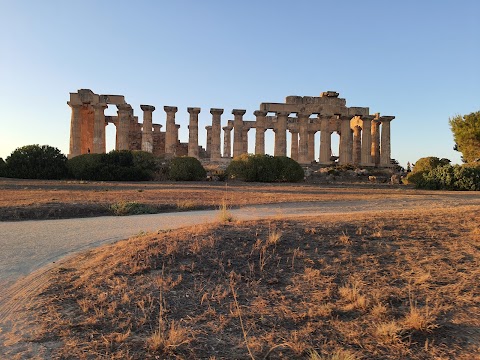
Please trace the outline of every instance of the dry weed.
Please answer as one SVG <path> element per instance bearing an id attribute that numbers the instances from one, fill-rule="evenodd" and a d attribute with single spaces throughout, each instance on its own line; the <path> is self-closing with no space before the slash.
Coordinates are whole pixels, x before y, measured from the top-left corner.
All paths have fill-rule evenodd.
<path id="1" fill-rule="evenodd" d="M 374 334 L 376 338 L 378 338 L 380 342 L 385 343 L 395 343 L 401 340 L 399 335 L 402 329 L 402 327 L 395 321 L 389 321 L 391 322 L 386 322 L 378 324 L 375 328 Z"/>
<path id="2" fill-rule="evenodd" d="M 276 230 L 278 229 L 272 229 L 271 231 L 269 227 L 269 232 L 267 240 L 267 245 L 276 245 L 279 241 L 282 235 L 281 231 Z"/>
<path id="3" fill-rule="evenodd" d="M 410 300 L 410 305 L 409 312 L 405 316 L 403 320 L 403 328 L 406 330 L 414 330 L 422 332 L 429 332 L 438 327 L 438 325 L 436 322 L 436 316 L 432 312 L 427 303 L 425 307 L 421 308 L 417 306 L 416 302 L 413 302 L 413 300 Z"/>
<path id="4" fill-rule="evenodd" d="M 169 325 L 162 326 L 162 328 L 156 331 L 147 339 L 147 343 L 149 347 L 152 351 L 160 351 L 168 353 L 172 351 L 182 345 L 190 343 L 190 339 L 189 330 L 184 328 L 179 325 L 176 325 L 173 319 Z"/>
<path id="5" fill-rule="evenodd" d="M 350 245 L 352 243 L 350 237 L 343 231 L 341 235 L 339 237 L 339 241 L 344 245 Z"/>
<path id="6" fill-rule="evenodd" d="M 230 211 L 227 202 L 224 197 L 224 199 L 222 199 L 222 202 L 219 209 L 219 217 L 220 221 L 225 223 L 230 223 L 235 221 L 235 218 Z"/>

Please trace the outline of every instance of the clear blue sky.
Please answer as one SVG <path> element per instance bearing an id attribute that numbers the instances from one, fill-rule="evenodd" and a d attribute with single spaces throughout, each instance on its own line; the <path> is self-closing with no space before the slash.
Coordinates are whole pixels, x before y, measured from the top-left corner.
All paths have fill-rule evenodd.
<path id="1" fill-rule="evenodd" d="M 460 154 L 452 150 L 454 144 L 448 124 L 449 117 L 480 110 L 480 0 L 330 1 L 252 1 L 144 0 L 130 1 L 0 0 L 0 157 L 5 158 L 17 147 L 29 144 L 49 144 L 68 154 L 70 110 L 67 104 L 69 93 L 82 88 L 92 89 L 97 94 L 123 94 L 141 120 L 140 104 L 151 104 L 158 108 L 153 114 L 154 123 L 165 124 L 164 105 L 178 106 L 177 123 L 181 125 L 180 140 L 187 142 L 188 106 L 201 107 L 200 124 L 202 128 L 211 122 L 210 107 L 225 108 L 222 125 L 229 119 L 233 108 L 247 109 L 246 120 L 254 120 L 253 112 L 261 102 L 282 102 L 287 95 L 319 96 L 322 91 L 334 90 L 347 100 L 347 106 L 366 106 L 374 113 L 397 116 L 392 123 L 392 156 L 403 165 L 424 156 L 445 157 L 460 163 Z M 107 146 L 112 148 L 113 142 L 111 124 L 107 129 Z M 105 114 L 115 114 L 115 108 L 111 105 Z M 269 143 L 266 150 L 274 149 Z"/>

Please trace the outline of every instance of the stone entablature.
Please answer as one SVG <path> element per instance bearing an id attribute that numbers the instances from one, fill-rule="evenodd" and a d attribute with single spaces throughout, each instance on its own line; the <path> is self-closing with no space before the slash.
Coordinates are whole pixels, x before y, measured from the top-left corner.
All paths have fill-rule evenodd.
<path id="1" fill-rule="evenodd" d="M 122 95 L 98 95 L 87 89 L 82 89 L 75 93 L 71 93 L 68 105 L 72 108 L 69 157 L 87 153 L 105 153 L 105 126 L 109 123 L 115 124 L 117 130 L 116 141 L 116 149 L 141 150 L 154 153 L 155 155 L 178 156 L 187 155 L 199 158 L 208 158 L 212 161 L 219 161 L 240 155 L 248 151 L 248 131 L 255 128 L 255 154 L 265 154 L 265 130 L 272 129 L 275 134 L 274 155 L 286 156 L 287 152 L 287 131 L 291 133 L 290 156 L 302 164 L 308 164 L 314 161 L 327 165 L 331 164 L 337 157 L 332 157 L 331 136 L 335 131 L 340 137 L 338 155 L 338 163 L 365 166 L 391 167 L 390 123 L 395 117 L 369 113 L 369 107 L 347 107 L 345 99 L 339 98 L 338 92 L 330 91 L 321 93 L 320 97 L 304 96 L 287 96 L 285 103 L 261 103 L 258 110 L 254 111 L 255 120 L 245 120 L 246 109 L 232 109 L 233 119 L 226 120 L 227 125 L 222 128 L 221 119 L 225 109 L 210 108 L 212 119 L 211 126 L 206 126 L 207 138 L 206 151 L 198 145 L 198 116 L 201 111 L 198 107 L 187 107 L 189 115 L 189 136 L 188 143 L 181 143 L 178 138 L 179 125 L 174 121 L 179 108 L 172 106 L 163 106 L 166 118 L 165 132 L 161 132 L 162 125 L 153 123 L 153 113 L 156 108 L 151 105 L 140 105 L 143 115 L 143 123 L 140 124 L 131 107 Z M 115 105 L 117 109 L 117 116 L 105 116 L 104 111 L 109 105 Z M 317 159 L 315 155 L 315 135 L 320 131 L 320 150 Z M 221 143 L 223 128 L 223 154 Z"/>

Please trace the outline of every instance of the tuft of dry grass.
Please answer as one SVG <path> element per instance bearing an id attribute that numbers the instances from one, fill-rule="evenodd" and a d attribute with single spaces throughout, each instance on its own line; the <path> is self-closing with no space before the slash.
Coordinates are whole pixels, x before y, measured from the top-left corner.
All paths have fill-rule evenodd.
<path id="1" fill-rule="evenodd" d="M 380 323 L 375 326 L 374 336 L 382 343 L 396 343 L 400 341 L 400 337 L 399 335 L 402 329 L 402 328 L 396 321 L 392 320 L 392 321 Z"/>
<path id="2" fill-rule="evenodd" d="M 405 315 L 403 321 L 403 326 L 405 330 L 413 330 L 423 332 L 430 332 L 439 326 L 436 321 L 435 311 L 434 313 L 427 303 L 424 307 L 418 307 L 416 302 L 410 299 L 410 306 L 409 310 Z"/>
<path id="3" fill-rule="evenodd" d="M 219 210 L 219 218 L 221 222 L 228 223 L 234 222 L 236 220 L 235 218 L 230 211 L 230 209 L 225 198 L 223 198 Z"/>
<path id="4" fill-rule="evenodd" d="M 339 237 L 339 241 L 344 245 L 350 245 L 351 243 L 350 237 L 344 232 L 342 230 L 342 234 Z"/>

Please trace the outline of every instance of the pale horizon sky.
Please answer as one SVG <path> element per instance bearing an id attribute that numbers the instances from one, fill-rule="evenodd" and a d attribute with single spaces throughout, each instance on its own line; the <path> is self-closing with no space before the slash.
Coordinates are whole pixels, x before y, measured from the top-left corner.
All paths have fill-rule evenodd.
<path id="1" fill-rule="evenodd" d="M 480 20 L 480 2 L 475 0 L 383 1 L 379 0 L 349 1 L 206 1 L 86 0 L 79 2 L 56 0 L 0 0 L 0 157 L 5 158 L 18 147 L 31 144 L 49 144 L 68 154 L 70 120 L 69 93 L 85 87 L 96 93 L 124 95 L 142 122 L 141 104 L 154 105 L 153 122 L 165 125 L 164 105 L 178 106 L 176 122 L 181 125 L 180 140 L 187 143 L 188 107 L 201 107 L 199 130 L 212 123 L 209 108 L 223 108 L 222 127 L 231 117 L 232 108 L 247 109 L 244 120 L 254 120 L 253 113 L 261 102 L 283 102 L 287 95 L 318 96 L 322 91 L 335 90 L 352 106 L 370 107 L 370 112 L 396 116 L 391 125 L 392 155 L 403 166 L 425 156 L 445 157 L 459 164 L 461 154 L 453 150 L 454 142 L 448 123 L 449 117 L 480 111 Z M 107 127 L 107 148 L 113 148 L 113 124 Z M 267 151 L 273 151 L 271 130 L 267 135 Z M 200 144 L 205 146 L 205 131 L 201 131 Z M 115 107 L 110 105 L 105 114 L 115 114 Z M 251 152 L 255 141 L 250 141 Z M 254 130 L 248 136 L 253 140 Z"/>

